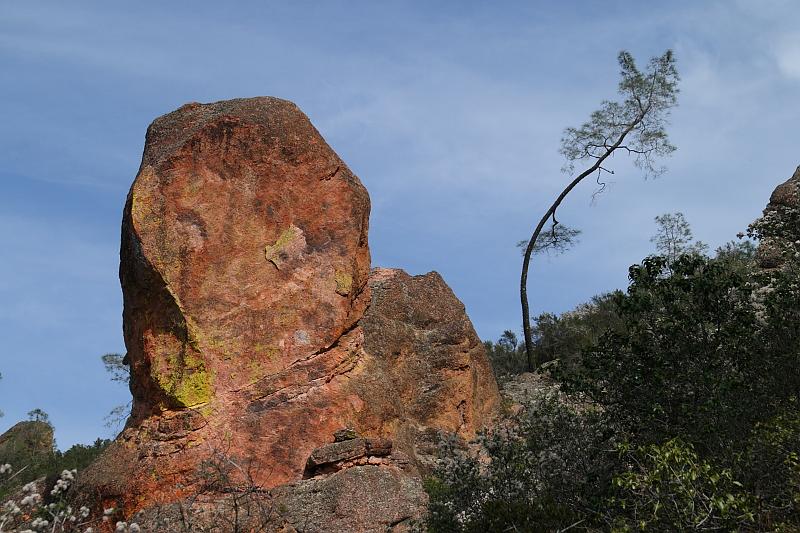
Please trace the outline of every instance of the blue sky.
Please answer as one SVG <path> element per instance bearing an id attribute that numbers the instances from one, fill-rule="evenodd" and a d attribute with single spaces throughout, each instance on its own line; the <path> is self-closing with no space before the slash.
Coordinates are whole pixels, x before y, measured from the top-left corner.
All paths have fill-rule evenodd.
<path id="1" fill-rule="evenodd" d="M 652 251 L 653 216 L 683 210 L 698 237 L 715 247 L 731 239 L 759 214 L 774 186 L 789 177 L 800 162 L 796 132 L 800 117 L 800 32 L 796 28 L 800 7 L 795 1 L 732 1 L 618 2 L 263 2 L 4 2 L 0 4 L 0 336 L 0 390 L 0 432 L 37 406 L 50 413 L 60 447 L 114 435 L 102 422 L 109 409 L 127 400 L 127 390 L 109 381 L 98 358 L 105 352 L 125 352 L 121 332 L 121 294 L 117 277 L 121 210 L 141 157 L 145 129 L 152 119 L 188 102 L 270 94 L 295 101 L 369 189 L 373 205 L 370 241 L 374 266 L 402 267 L 413 274 L 438 270 L 464 302 L 481 337 L 493 340 L 505 328 L 519 329 L 518 279 L 521 257 L 514 244 L 529 235 L 534 222 L 565 183 L 558 147 L 563 128 L 583 122 L 602 99 L 615 97 L 618 50 L 629 49 L 641 62 L 674 48 L 682 77 L 680 101 L 669 130 L 677 149 L 663 178 L 646 181 L 619 156 L 610 189 L 592 205 L 589 183 L 575 192 L 562 207 L 560 220 L 583 230 L 580 244 L 568 254 L 534 263 L 530 289 L 533 311 L 564 311 L 600 292 L 625 286 L 627 267 Z"/>

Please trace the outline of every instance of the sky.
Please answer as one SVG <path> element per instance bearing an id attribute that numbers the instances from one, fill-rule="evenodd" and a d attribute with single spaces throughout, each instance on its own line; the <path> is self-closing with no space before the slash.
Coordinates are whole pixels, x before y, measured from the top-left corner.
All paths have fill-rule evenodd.
<path id="1" fill-rule="evenodd" d="M 618 51 L 629 50 L 641 64 L 670 47 L 677 57 L 681 92 L 667 131 L 677 148 L 661 178 L 646 180 L 621 155 L 614 157 L 608 190 L 592 202 L 593 184 L 582 185 L 566 199 L 559 220 L 583 231 L 577 246 L 564 255 L 534 260 L 529 291 L 533 313 L 566 311 L 596 294 L 627 286 L 627 267 L 653 252 L 654 216 L 668 212 L 683 211 L 698 238 L 715 248 L 730 240 L 760 214 L 773 188 L 791 175 L 800 162 L 797 138 L 800 85 L 800 4 L 790 1 L 556 2 L 384 1 L 274 1 L 194 2 L 9 1 L 0 3 L 0 368 L 0 432 L 40 407 L 50 414 L 60 449 L 114 435 L 118 429 L 103 426 L 108 411 L 129 400 L 128 390 L 108 378 L 99 357 L 106 352 L 124 353 L 118 274 L 120 223 L 124 201 L 140 162 L 146 126 L 155 118 L 191 101 L 208 102 L 237 97 L 271 95 L 295 101 L 366 186 L 372 198 L 370 238 L 373 266 L 400 267 L 413 274 L 439 271 L 465 305 L 481 338 L 494 340 L 504 329 L 521 329 L 518 289 L 521 258 L 516 242 L 529 236 L 538 218 L 569 179 L 558 151 L 563 128 L 582 124 L 602 100 L 616 97 Z"/>

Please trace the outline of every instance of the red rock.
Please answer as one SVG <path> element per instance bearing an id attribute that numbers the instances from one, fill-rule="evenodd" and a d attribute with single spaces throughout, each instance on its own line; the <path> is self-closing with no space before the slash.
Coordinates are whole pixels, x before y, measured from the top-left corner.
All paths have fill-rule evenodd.
<path id="1" fill-rule="evenodd" d="M 132 416 L 121 436 L 83 477 L 81 491 L 124 509 L 124 515 L 193 493 L 192 476 L 213 451 L 248 460 L 250 481 L 266 488 L 301 479 L 308 457 L 340 428 L 351 428 L 365 437 L 393 439 L 395 450 L 415 461 L 416 434 L 432 429 L 453 432 L 468 438 L 492 419 L 498 407 L 498 391 L 485 354 L 462 305 L 437 273 L 412 277 L 401 271 L 380 269 L 369 274 L 368 224 L 369 200 L 366 190 L 293 103 L 269 97 L 206 104 L 190 104 L 158 119 L 149 127 L 142 163 L 124 211 L 120 274 L 124 298 L 124 328 L 134 400 Z"/>
<path id="2" fill-rule="evenodd" d="M 330 347 L 361 315 L 368 298 L 369 251 L 367 241 L 369 198 L 365 189 L 294 104 L 271 97 L 203 104 L 190 104 L 153 122 L 149 128 L 142 163 L 125 208 L 120 274 L 125 300 L 125 337 L 134 380 L 134 418 L 139 420 L 164 408 L 193 407 L 207 403 L 214 391 L 240 389 Z"/>

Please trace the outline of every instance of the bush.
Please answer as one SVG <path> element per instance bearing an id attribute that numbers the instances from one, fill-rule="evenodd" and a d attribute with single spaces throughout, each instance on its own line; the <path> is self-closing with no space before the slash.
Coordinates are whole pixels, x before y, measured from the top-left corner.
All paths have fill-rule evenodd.
<path id="1" fill-rule="evenodd" d="M 30 482 L 21 487 L 12 498 L 6 501 L 0 508 L 0 531 L 27 533 L 47 532 L 54 533 L 92 533 L 101 529 L 108 531 L 111 525 L 103 527 L 103 523 L 112 523 L 110 517 L 116 511 L 112 508 L 106 509 L 93 518 L 90 508 L 83 506 L 79 508 L 71 506 L 67 493 L 75 481 L 77 470 L 62 470 L 53 483 Z M 2 464 L 0 468 L 0 487 L 5 487 L 17 477 L 19 473 L 25 471 L 25 465 L 16 469 L 9 464 Z M 139 533 L 141 529 L 138 524 L 117 521 L 114 530 L 119 533 Z"/>
<path id="2" fill-rule="evenodd" d="M 569 528 L 670 531 L 692 529 L 741 530 L 800 530 L 800 363 L 800 308 L 798 304 L 800 239 L 786 250 L 781 267 L 766 271 L 753 269 L 753 246 L 730 245 L 719 250 L 715 259 L 692 253 L 671 261 L 654 255 L 629 268 L 629 289 L 594 300 L 584 311 L 537 320 L 537 348 L 558 357 L 560 364 L 549 367 L 566 394 L 537 399 L 521 419 L 483 439 L 484 456 L 449 450 L 450 459 L 428 484 L 431 500 L 431 531 L 470 531 L 493 530 L 545 531 Z M 492 356 L 517 356 L 522 347 L 498 342 Z"/>
<path id="3" fill-rule="evenodd" d="M 624 328 L 605 334 L 596 345 L 584 352 L 580 372 L 563 376 L 568 390 L 586 394 L 621 422 L 637 444 L 660 442 L 679 436 L 705 453 L 730 454 L 755 425 L 783 411 L 800 388 L 800 368 L 797 364 L 800 344 L 800 320 L 793 274 L 773 277 L 767 291 L 750 276 L 726 267 L 723 263 L 699 256 L 685 256 L 672 264 L 669 276 L 664 258 L 652 257 L 630 268 L 631 284 L 627 293 L 616 296 L 615 301 Z"/>
<path id="4" fill-rule="evenodd" d="M 533 531 L 553 531 L 570 524 L 584 521 L 606 497 L 617 459 L 611 426 L 602 412 L 592 407 L 572 404 L 556 392 L 533 400 L 512 424 L 505 425 L 480 439 L 482 452 L 464 450 L 450 440 L 444 448 L 446 458 L 426 485 L 430 498 L 428 528 L 434 532 Z"/>
<path id="5" fill-rule="evenodd" d="M 741 483 L 735 481 L 730 470 L 717 468 L 700 459 L 692 446 L 677 438 L 658 445 L 651 445 L 632 450 L 627 446 L 621 447 L 623 459 L 629 470 L 615 476 L 613 482 L 619 493 L 609 501 L 610 507 L 607 513 L 607 520 L 615 531 L 657 531 L 720 530 L 729 531 L 745 529 L 753 525 L 754 519 L 753 498 L 744 493 Z"/>

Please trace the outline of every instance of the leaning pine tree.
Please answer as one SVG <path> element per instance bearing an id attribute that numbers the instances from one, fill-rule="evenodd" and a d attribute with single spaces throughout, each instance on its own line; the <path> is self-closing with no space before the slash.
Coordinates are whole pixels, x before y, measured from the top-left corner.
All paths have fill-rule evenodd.
<path id="1" fill-rule="evenodd" d="M 618 102 L 604 101 L 599 110 L 593 112 L 589 120 L 578 128 L 566 129 L 560 150 L 567 160 L 566 170 L 573 173 L 576 162 L 591 162 L 590 166 L 575 177 L 562 191 L 541 218 L 525 248 L 520 284 L 524 337 L 528 369 L 533 372 L 538 366 L 533 345 L 527 289 L 528 273 L 532 254 L 543 250 L 562 248 L 575 232 L 559 225 L 556 213 L 563 200 L 578 184 L 591 175 L 604 172 L 614 173 L 603 165 L 608 157 L 620 150 L 634 157 L 634 162 L 648 177 L 663 173 L 664 168 L 655 165 L 656 158 L 670 154 L 676 148 L 669 143 L 665 129 L 670 109 L 676 104 L 678 76 L 672 51 L 668 50 L 662 56 L 651 59 L 646 72 L 639 71 L 630 53 L 622 51 L 617 58 L 622 69 L 618 92 L 623 97 Z M 549 220 L 551 226 L 544 230 Z"/>

